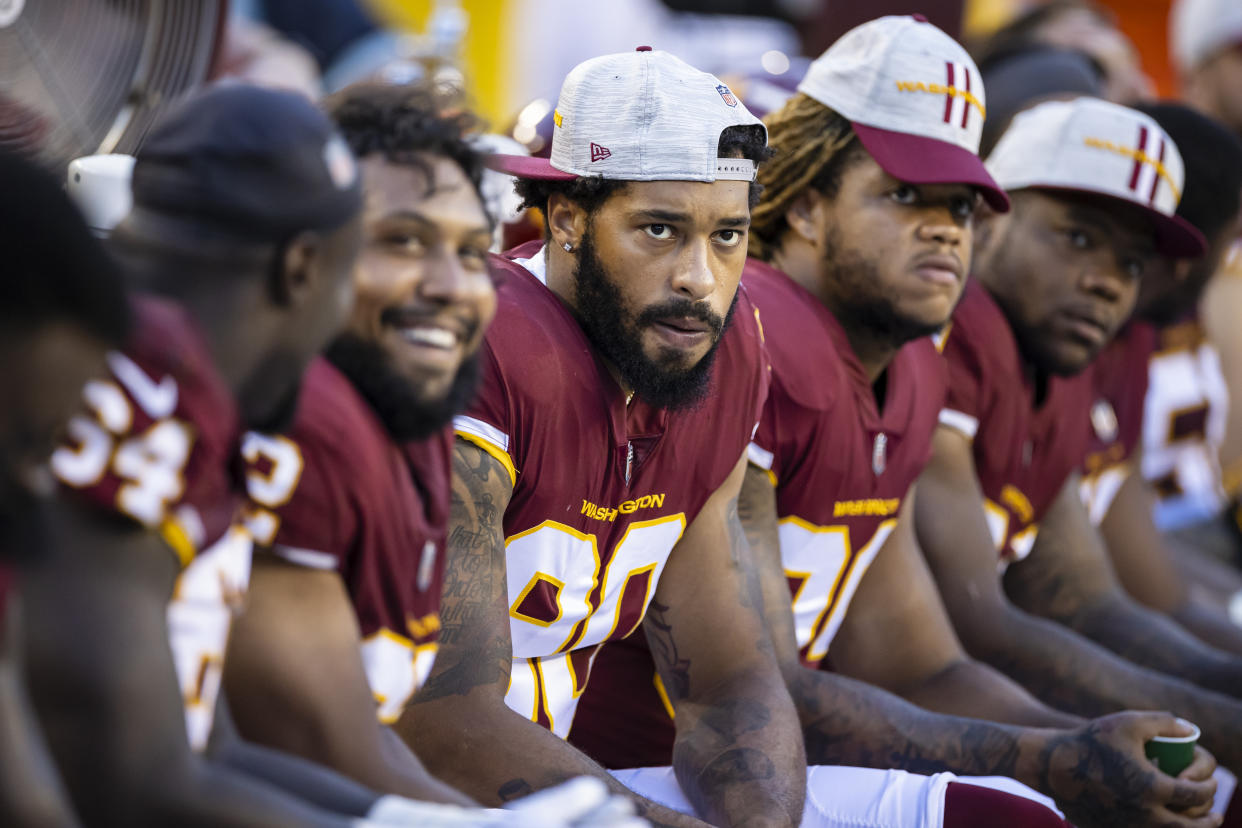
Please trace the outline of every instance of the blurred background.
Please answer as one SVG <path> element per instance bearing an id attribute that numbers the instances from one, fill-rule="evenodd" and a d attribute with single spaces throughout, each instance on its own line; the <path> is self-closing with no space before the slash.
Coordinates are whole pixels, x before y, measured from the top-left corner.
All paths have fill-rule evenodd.
<path id="1" fill-rule="evenodd" d="M 365 77 L 434 82 L 449 102 L 475 109 L 493 132 L 508 134 L 534 152 L 546 151 L 550 112 L 565 73 L 584 58 L 645 44 L 670 51 L 703 69 L 726 77 L 751 107 L 761 113 L 777 107 L 794 86 L 808 62 L 848 28 L 880 14 L 919 12 L 968 45 L 980 60 L 1038 41 L 1087 53 L 1100 73 L 1107 96 L 1122 100 L 1174 94 L 1178 85 L 1167 56 L 1169 0 L 1057 0 L 1051 4 L 1021 0 L 557 0 L 0 0 L 0 142 L 25 145 L 59 166 L 73 156 L 100 151 L 133 152 L 158 107 L 205 79 L 231 76 L 300 90 L 315 97 Z"/>

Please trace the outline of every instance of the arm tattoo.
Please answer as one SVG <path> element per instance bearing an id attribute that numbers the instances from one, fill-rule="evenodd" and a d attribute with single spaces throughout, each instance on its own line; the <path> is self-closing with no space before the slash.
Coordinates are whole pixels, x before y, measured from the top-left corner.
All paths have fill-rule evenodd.
<path id="1" fill-rule="evenodd" d="M 460 442 L 454 447 L 451 516 L 442 590 L 440 649 L 433 674 L 415 698 L 415 703 L 453 695 L 464 695 L 474 688 L 506 681 L 511 662 L 511 649 L 507 635 L 498 635 L 488 620 L 496 615 L 496 606 L 506 602 L 503 515 L 508 477 L 497 460 L 475 447 Z"/>
<path id="2" fill-rule="evenodd" d="M 879 768 L 895 768 L 927 774 L 945 771 L 975 775 L 1014 775 L 1020 752 L 1018 737 L 1014 729 L 998 724 L 936 714 L 925 711 L 881 689 L 839 675 L 803 668 L 790 689 L 802 714 L 808 764 L 843 764 Z"/>
<path id="3" fill-rule="evenodd" d="M 749 782 L 771 779 L 775 774 L 775 767 L 771 759 L 759 750 L 748 748 L 736 748 L 727 750 L 710 761 L 699 773 L 700 782 L 706 789 L 716 789 L 733 785 L 742 782 Z"/>
<path id="4" fill-rule="evenodd" d="M 1038 562 L 1024 562 L 1024 570 L 1005 582 L 1018 604 L 1062 624 L 1130 661 L 1170 675 L 1178 676 L 1206 688 L 1235 696 L 1242 695 L 1242 660 L 1212 648 L 1163 615 L 1142 607 L 1113 592 L 1098 596 L 1082 596 L 1073 572 L 1053 566 L 1038 567 Z"/>
<path id="5" fill-rule="evenodd" d="M 690 694 L 690 660 L 680 657 L 670 622 L 667 617 L 670 607 L 652 599 L 648 609 L 645 626 L 648 642 L 657 663 L 665 666 L 663 673 L 666 683 L 666 690 L 673 699 L 684 699 Z"/>
<path id="6" fill-rule="evenodd" d="M 501 785 L 497 792 L 499 799 L 503 802 L 508 802 L 533 794 L 535 790 L 528 781 L 522 778 L 515 778 Z"/>
<path id="7" fill-rule="evenodd" d="M 739 513 L 739 503 L 737 499 L 730 503 L 726 517 L 728 527 L 731 559 L 739 574 L 741 581 L 740 601 L 742 606 L 751 609 L 761 609 L 763 605 L 757 573 L 752 563 L 750 543 Z"/>

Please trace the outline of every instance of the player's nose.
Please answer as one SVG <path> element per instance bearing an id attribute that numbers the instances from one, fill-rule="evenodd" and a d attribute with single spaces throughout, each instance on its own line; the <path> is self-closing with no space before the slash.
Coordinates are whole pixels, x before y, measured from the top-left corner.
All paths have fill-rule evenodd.
<path id="1" fill-rule="evenodd" d="M 716 287 L 716 277 L 711 267 L 709 246 L 710 240 L 696 240 L 686 244 L 678 259 L 672 278 L 672 287 L 677 294 L 693 301 L 697 301 L 708 297 Z"/>

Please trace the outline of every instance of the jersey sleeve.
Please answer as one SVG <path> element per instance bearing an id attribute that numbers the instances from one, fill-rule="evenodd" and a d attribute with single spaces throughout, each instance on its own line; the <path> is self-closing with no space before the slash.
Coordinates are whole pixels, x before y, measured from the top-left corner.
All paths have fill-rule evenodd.
<path id="1" fill-rule="evenodd" d="M 187 402 L 187 390 L 170 375 L 149 373 L 124 354 L 113 352 L 108 355 L 109 373 L 85 385 L 81 411 L 68 422 L 61 445 L 52 454 L 50 468 L 62 487 L 72 492 L 74 499 L 122 515 L 144 527 L 159 531 L 184 565 L 215 538 L 207 527 L 220 500 L 212 495 L 228 497 L 224 458 L 213 456 L 211 443 Z M 218 415 L 202 409 L 204 418 Z"/>
<path id="2" fill-rule="evenodd" d="M 356 517 L 343 483 L 351 478 L 351 472 L 332 451 L 319 447 L 314 440 L 300 439 L 296 431 L 287 436 L 248 433 L 242 443 L 242 454 L 246 469 L 246 491 L 252 505 L 247 510 L 247 524 L 257 543 L 269 547 L 272 553 L 296 565 L 339 572 L 343 570 L 356 528 Z"/>
<path id="3" fill-rule="evenodd" d="M 790 475 L 807 451 L 806 443 L 812 438 L 815 422 L 785 391 L 779 378 L 772 377 L 757 429 L 748 448 L 748 459 L 750 463 L 766 471 L 775 487 Z"/>
<path id="4" fill-rule="evenodd" d="M 945 359 L 944 374 L 946 384 L 945 401 L 939 415 L 940 423 L 956 430 L 972 440 L 977 434 L 980 421 L 986 417 L 985 368 L 975 343 L 958 326 L 954 326 L 944 334 L 942 353 Z"/>
<path id="5" fill-rule="evenodd" d="M 501 367 L 489 340 L 485 341 L 480 353 L 480 384 L 474 399 L 464 412 L 453 419 L 455 436 L 475 445 L 499 461 L 508 473 L 512 484 L 516 482 L 519 466 L 514 438 L 516 424 L 512 421 L 511 412 L 512 407 Z"/>

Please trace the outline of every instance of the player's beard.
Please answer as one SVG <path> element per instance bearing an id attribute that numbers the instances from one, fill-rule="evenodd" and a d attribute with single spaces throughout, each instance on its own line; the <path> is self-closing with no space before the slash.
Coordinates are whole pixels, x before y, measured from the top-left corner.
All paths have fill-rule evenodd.
<path id="1" fill-rule="evenodd" d="M 354 334 L 340 335 L 329 347 L 325 355 L 350 381 L 376 414 L 396 443 L 426 439 L 445 427 L 470 403 L 477 387 L 479 374 L 477 353 L 465 359 L 459 368 L 446 394 L 436 399 L 426 399 L 411 380 L 397 370 L 383 348 Z"/>
<path id="2" fill-rule="evenodd" d="M 845 329 L 863 332 L 869 341 L 879 341 L 896 346 L 933 334 L 943 327 L 944 322 L 932 323 L 903 316 L 898 307 L 898 299 L 893 292 L 883 287 L 877 266 L 856 250 L 842 248 L 839 239 L 839 234 L 830 228 L 824 240 L 824 264 L 827 280 L 832 286 L 832 305 L 834 314 Z"/>
<path id="3" fill-rule="evenodd" d="M 616 368 L 624 381 L 638 397 L 653 407 L 674 410 L 693 408 L 703 400 L 710 384 L 711 370 L 721 338 L 731 323 L 737 295 L 723 319 L 703 302 L 696 303 L 684 298 L 675 299 L 645 308 L 636 316 L 629 311 L 621 292 L 595 253 L 590 227 L 579 243 L 575 279 L 576 311 L 581 325 L 593 344 Z M 642 331 L 656 321 L 673 316 L 697 319 L 709 325 L 713 339 L 712 347 L 695 365 L 685 369 L 675 366 L 683 355 L 671 350 L 653 359 L 644 352 Z"/>

